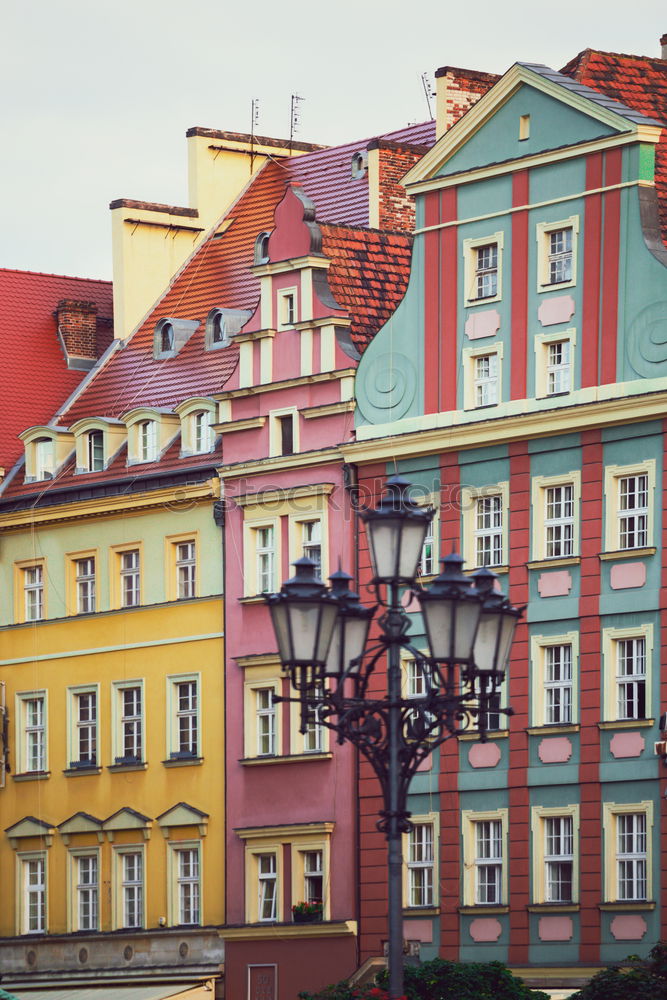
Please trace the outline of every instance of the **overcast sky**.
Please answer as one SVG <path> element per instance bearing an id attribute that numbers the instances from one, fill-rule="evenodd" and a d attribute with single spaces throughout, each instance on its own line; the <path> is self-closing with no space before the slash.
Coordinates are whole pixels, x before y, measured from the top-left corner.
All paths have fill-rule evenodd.
<path id="1" fill-rule="evenodd" d="M 585 47 L 660 56 L 659 37 L 667 31 L 666 0 L 634 0 L 630 7 L 618 0 L 559 0 L 558 4 L 525 0 L 420 0 L 414 3 L 395 0 L 300 0 L 0 0 L 0 85 L 3 96 L 3 138 L 1 155 L 0 266 L 91 277 L 111 278 L 109 201 L 120 196 L 179 205 L 187 205 L 186 129 L 194 125 L 249 132 L 252 97 L 260 99 L 259 133 L 279 137 L 289 135 L 290 94 L 302 95 L 299 140 L 337 143 L 379 134 L 429 117 L 420 76 L 444 64 L 501 73 L 518 60 L 544 63 L 556 69 Z"/>

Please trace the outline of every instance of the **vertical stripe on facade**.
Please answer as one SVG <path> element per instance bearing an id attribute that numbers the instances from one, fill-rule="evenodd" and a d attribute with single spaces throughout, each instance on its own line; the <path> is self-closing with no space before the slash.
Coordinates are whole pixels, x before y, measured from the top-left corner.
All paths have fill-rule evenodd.
<path id="1" fill-rule="evenodd" d="M 522 399 L 526 397 L 527 341 L 528 313 L 528 247 L 529 215 L 527 210 L 514 212 L 512 216 L 512 237 L 511 258 L 507 260 L 505 266 L 511 268 L 511 340 L 509 364 L 511 368 L 510 391 L 510 399 Z M 526 169 L 512 174 L 512 206 L 527 206 L 529 202 L 529 174 Z"/>
<path id="2" fill-rule="evenodd" d="M 425 281 L 424 279 L 425 311 L 425 360 L 424 383 L 425 390 L 424 413 L 438 413 L 439 401 L 440 342 L 440 252 L 441 234 L 438 229 L 424 234 Z M 440 220 L 440 196 L 438 192 L 432 192 L 424 197 L 424 226 L 436 225 Z"/>
<path id="3" fill-rule="evenodd" d="M 617 335 L 619 283 L 620 223 L 620 190 L 605 192 L 604 200 L 603 275 L 602 286 L 600 384 L 612 383 L 616 380 L 617 352 Z M 605 173 L 604 181 L 605 186 L 619 184 L 622 179 L 622 151 L 618 149 L 606 152 L 604 161 Z"/>
<path id="4" fill-rule="evenodd" d="M 584 277 L 582 323 L 582 362 L 581 385 L 586 387 L 598 384 L 600 297 L 602 214 L 602 194 L 592 194 L 585 198 L 583 245 L 584 259 L 583 273 Z M 602 187 L 602 153 L 593 153 L 586 158 L 586 190 L 596 189 Z"/>
<path id="5" fill-rule="evenodd" d="M 457 377 L 459 362 L 457 319 L 459 258 L 458 247 L 458 227 L 452 226 L 441 231 L 442 258 L 441 277 L 442 284 L 441 315 L 442 342 L 440 380 L 440 411 L 457 408 Z M 442 191 L 441 219 L 444 223 L 457 219 L 457 188 L 453 187 Z"/>

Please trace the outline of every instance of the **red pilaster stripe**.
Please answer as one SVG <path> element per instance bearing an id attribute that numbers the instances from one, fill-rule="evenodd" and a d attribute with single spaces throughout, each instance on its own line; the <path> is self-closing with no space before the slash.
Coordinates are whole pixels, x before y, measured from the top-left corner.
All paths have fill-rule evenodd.
<path id="1" fill-rule="evenodd" d="M 425 413 L 438 412 L 439 405 L 440 335 L 439 325 L 440 321 L 439 309 L 440 293 L 440 248 L 441 234 L 438 229 L 424 234 L 424 276 L 425 286 L 424 291 L 425 341 L 424 345 L 425 355 L 424 377 L 425 381 L 425 397 L 424 401 Z M 438 225 L 440 219 L 440 196 L 438 191 L 428 193 L 424 199 L 424 226 Z"/>
<path id="2" fill-rule="evenodd" d="M 664 555 L 667 550 L 667 491 L 663 488 L 662 520 L 661 527 L 661 545 L 662 557 L 660 603 L 661 647 L 660 664 L 667 662 L 667 568 Z M 667 769 L 660 763 L 660 815 L 659 819 L 660 839 L 660 858 L 667 858 L 667 781 Z M 667 865 L 661 864 L 661 888 L 660 905 L 661 923 L 660 940 L 667 939 L 667 907 L 663 904 L 667 896 Z M 660 709 L 667 705 L 667 672 L 663 668 L 660 672 Z M 667 482 L 667 419 L 663 423 L 663 483 Z"/>
<path id="3" fill-rule="evenodd" d="M 604 227 L 601 338 L 600 384 L 613 383 L 616 379 L 619 263 L 620 235 L 620 190 L 607 192 L 604 196 Z M 605 169 L 605 186 L 619 184 L 622 179 L 622 150 L 616 149 L 605 153 L 604 165 Z"/>
<path id="4" fill-rule="evenodd" d="M 512 237 L 511 260 L 505 255 L 504 274 L 511 272 L 511 349 L 508 361 L 511 367 L 510 394 L 512 399 L 523 399 L 526 395 L 527 337 L 528 313 L 528 209 L 512 214 Z M 512 183 L 512 206 L 527 206 L 529 201 L 529 174 L 526 169 L 513 174 Z"/>
<path id="5" fill-rule="evenodd" d="M 441 389 L 439 410 L 456 409 L 458 358 L 457 327 L 458 275 L 458 227 L 452 226 L 440 231 L 442 254 L 441 282 L 442 286 L 441 311 L 442 346 L 441 351 L 441 370 L 440 379 Z M 457 190 L 454 186 L 442 192 L 441 218 L 443 222 L 454 221 L 457 217 Z M 429 360 L 428 355 L 426 361 L 428 366 Z"/>
<path id="6" fill-rule="evenodd" d="M 509 963 L 526 964 L 529 958 L 529 918 L 525 903 L 529 899 L 530 843 L 530 823 L 529 794 L 527 785 L 528 747 L 526 730 L 529 724 L 529 666 L 528 627 L 524 621 L 518 627 L 511 655 L 509 701 L 515 713 L 510 722 L 508 787 L 509 791 L 509 858 L 510 928 Z M 515 606 L 528 604 L 528 572 L 526 566 L 530 556 L 530 461 L 525 442 L 517 442 L 509 445 L 510 463 L 509 561 L 510 568 L 508 585 L 503 584 L 503 589 L 507 589 Z"/>
<path id="7" fill-rule="evenodd" d="M 450 960 L 458 960 L 460 941 L 460 920 L 458 910 L 460 903 L 460 869 L 461 861 L 460 799 L 458 790 L 459 748 L 456 740 L 450 740 L 441 747 L 439 780 L 438 787 L 440 795 L 440 956 Z M 461 548 L 460 493 L 460 470 L 457 453 L 445 453 L 441 458 L 441 499 L 440 534 L 442 555 Z"/>
<path id="8" fill-rule="evenodd" d="M 599 356 L 598 343 L 599 331 L 601 270 L 601 237 L 602 195 L 596 194 L 585 198 L 583 246 L 584 254 L 583 277 L 582 346 L 582 387 L 597 385 L 599 374 L 598 370 Z M 586 169 L 586 190 L 602 187 L 602 153 L 594 153 L 587 156 Z"/>
<path id="9" fill-rule="evenodd" d="M 601 794 L 599 781 L 600 737 L 597 724 L 601 716 L 601 684 L 600 680 L 601 644 L 599 609 L 600 567 L 598 555 L 602 548 L 603 468 L 603 448 L 599 431 L 582 432 L 582 468 L 580 598 L 579 602 L 580 624 L 580 760 L 579 773 L 580 795 L 580 917 L 581 923 L 580 960 L 583 964 L 599 962 L 600 916 L 598 905 L 602 897 L 600 832 L 601 820 Z"/>

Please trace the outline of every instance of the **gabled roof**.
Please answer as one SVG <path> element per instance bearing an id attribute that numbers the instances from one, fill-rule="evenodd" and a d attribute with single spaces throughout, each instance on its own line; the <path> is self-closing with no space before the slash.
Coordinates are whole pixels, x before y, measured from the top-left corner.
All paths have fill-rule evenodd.
<path id="1" fill-rule="evenodd" d="M 8 471 L 23 451 L 17 435 L 29 426 L 47 423 L 83 379 L 86 372 L 68 369 L 67 362 L 57 335 L 56 309 L 60 300 L 69 299 L 94 302 L 98 308 L 98 316 L 112 320 L 112 282 L 7 269 L 0 269 L 0 349 L 3 367 L 3 390 L 0 405 L 0 464 Z"/>
<path id="2" fill-rule="evenodd" d="M 623 103 L 641 114 L 656 120 L 663 125 L 667 124 L 667 60 L 587 49 L 573 58 L 562 70 L 562 74 L 597 91 Z M 656 149 L 655 175 L 663 240 L 667 246 L 667 130 L 663 130 Z"/>

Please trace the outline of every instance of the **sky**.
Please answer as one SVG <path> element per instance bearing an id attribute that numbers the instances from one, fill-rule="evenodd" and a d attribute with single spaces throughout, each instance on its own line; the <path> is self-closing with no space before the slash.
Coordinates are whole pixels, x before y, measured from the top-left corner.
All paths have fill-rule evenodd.
<path id="1" fill-rule="evenodd" d="M 377 135 L 430 117 L 420 75 L 446 65 L 502 73 L 516 61 L 544 63 L 557 70 L 585 47 L 660 56 L 660 36 L 667 32 L 667 9 L 664 0 L 635 0 L 629 9 L 622 0 L 560 0 L 556 5 L 526 0 L 476 0 L 472 2 L 373 0 L 235 0 L 2 0 L 0 7 L 0 85 L 3 98 L 0 168 L 0 267 L 100 278 L 112 278 L 109 201 L 120 197 L 187 206 L 187 155 L 185 131 L 194 125 L 248 133 L 253 97 L 259 100 L 258 134 L 289 136 L 291 94 L 301 95 L 298 140 L 334 144 Z"/>

